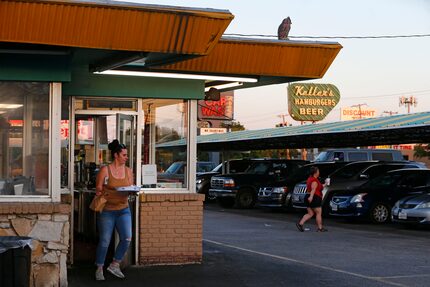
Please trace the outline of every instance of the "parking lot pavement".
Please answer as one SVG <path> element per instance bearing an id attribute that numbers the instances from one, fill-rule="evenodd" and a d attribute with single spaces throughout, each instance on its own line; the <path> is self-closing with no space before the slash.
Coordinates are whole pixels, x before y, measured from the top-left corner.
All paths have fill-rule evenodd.
<path id="1" fill-rule="evenodd" d="M 313 222 L 309 225 L 311 231 L 299 233 L 294 224 L 301 215 L 276 212 L 266 212 L 262 210 L 245 210 L 223 209 L 214 204 L 205 206 L 204 223 L 204 262 L 200 265 L 145 267 L 130 267 L 125 270 L 127 280 L 120 280 L 106 274 L 107 280 L 102 283 L 93 281 L 94 266 L 75 267 L 69 270 L 69 286 L 187 286 L 344 286 L 429 286 L 430 276 L 430 260 L 428 248 L 430 244 L 430 230 L 405 229 L 396 225 L 378 226 L 362 223 L 354 224 L 332 219 L 325 220 L 329 233 L 317 233 Z"/>
<path id="2" fill-rule="evenodd" d="M 213 246 L 218 246 L 233 250 L 256 258 L 272 260 L 278 264 L 281 262 L 288 263 L 289 267 L 280 268 L 285 277 L 294 278 L 294 274 L 291 270 L 301 270 L 302 285 L 306 285 L 317 277 L 323 280 L 316 286 L 330 286 L 324 281 L 336 282 L 336 286 L 429 286 L 430 276 L 430 261 L 428 247 L 430 243 L 430 231 L 426 229 L 406 229 L 400 225 L 393 225 L 380 226 L 364 223 L 349 223 L 344 220 L 326 219 L 325 223 L 330 232 L 324 233 L 317 233 L 314 221 L 312 219 L 307 226 L 311 231 L 301 233 L 296 230 L 295 223 L 302 214 L 290 214 L 260 210 L 244 210 L 222 209 L 214 205 L 208 205 L 205 212 L 204 239 Z M 308 270 L 314 271 L 310 277 Z M 280 280 L 281 285 L 285 284 Z"/>

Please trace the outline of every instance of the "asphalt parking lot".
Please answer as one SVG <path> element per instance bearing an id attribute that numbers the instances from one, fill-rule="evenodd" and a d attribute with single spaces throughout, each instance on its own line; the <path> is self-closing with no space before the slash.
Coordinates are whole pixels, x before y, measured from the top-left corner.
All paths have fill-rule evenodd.
<path id="1" fill-rule="evenodd" d="M 310 231 L 299 233 L 294 224 L 301 215 L 278 212 L 269 212 L 257 209 L 249 210 L 224 209 L 215 204 L 205 205 L 204 226 L 204 261 L 202 265 L 150 267 L 131 267 L 124 270 L 127 277 L 125 282 L 108 276 L 106 281 L 98 285 L 93 279 L 93 267 L 71 269 L 69 273 L 69 286 L 91 286 L 95 285 L 112 286 L 194 286 L 430 286 L 430 230 L 422 228 L 418 229 L 394 225 L 377 226 L 365 223 L 353 223 L 335 219 L 325 219 L 328 233 L 317 233 L 313 220 L 309 225 Z"/>

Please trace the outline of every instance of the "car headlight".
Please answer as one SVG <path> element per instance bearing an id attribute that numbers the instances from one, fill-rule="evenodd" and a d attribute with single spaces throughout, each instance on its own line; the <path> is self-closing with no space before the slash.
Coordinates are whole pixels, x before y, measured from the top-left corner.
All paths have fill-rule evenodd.
<path id="1" fill-rule="evenodd" d="M 274 189 L 273 187 L 272 193 L 275 193 L 280 194 L 286 192 L 287 188 L 286 190 L 286 187 L 275 187 Z"/>
<path id="2" fill-rule="evenodd" d="M 224 187 L 234 187 L 235 185 L 235 183 L 233 179 L 224 179 Z"/>
<path id="3" fill-rule="evenodd" d="M 202 184 L 204 181 L 204 179 L 197 179 L 196 182 L 196 184 Z"/>
<path id="4" fill-rule="evenodd" d="M 394 208 L 399 208 L 400 206 L 400 201 L 398 201 L 394 204 Z"/>
<path id="5" fill-rule="evenodd" d="M 368 194 L 366 193 L 361 193 L 356 195 L 349 201 L 352 203 L 359 203 L 364 202 L 364 197 Z"/>
<path id="6" fill-rule="evenodd" d="M 416 208 L 420 209 L 421 208 L 430 208 L 430 202 L 425 202 L 427 203 L 422 203 L 417 206 Z"/>

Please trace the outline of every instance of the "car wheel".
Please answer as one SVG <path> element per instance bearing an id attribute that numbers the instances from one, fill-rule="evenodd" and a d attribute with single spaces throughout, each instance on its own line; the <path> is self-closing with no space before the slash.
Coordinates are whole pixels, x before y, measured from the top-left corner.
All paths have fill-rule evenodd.
<path id="1" fill-rule="evenodd" d="M 254 191 L 249 189 L 247 189 L 239 191 L 236 197 L 236 207 L 245 209 L 248 208 L 252 208 L 255 204 L 256 200 L 256 196 Z"/>
<path id="2" fill-rule="evenodd" d="M 371 208 L 370 213 L 370 218 L 373 223 L 381 224 L 384 223 L 388 222 L 390 219 L 390 212 L 391 208 L 390 208 L 385 204 L 381 203 L 377 203 Z"/>

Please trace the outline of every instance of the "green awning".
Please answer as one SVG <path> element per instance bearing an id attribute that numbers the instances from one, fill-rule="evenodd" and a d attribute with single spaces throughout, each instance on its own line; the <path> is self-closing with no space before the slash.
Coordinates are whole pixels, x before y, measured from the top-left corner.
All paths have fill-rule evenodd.
<path id="1" fill-rule="evenodd" d="M 430 143 L 430 112 L 424 112 L 418 113 L 349 121 L 317 124 L 307 124 L 300 126 L 285 127 L 257 130 L 250 130 L 220 134 L 205 135 L 197 137 L 198 150 L 250 150 L 265 149 L 298 148 L 339 147 L 352 147 L 372 145 L 379 145 L 409 143 Z M 156 145 L 160 148 L 165 148 L 183 145 L 184 141 L 175 141 Z"/>

